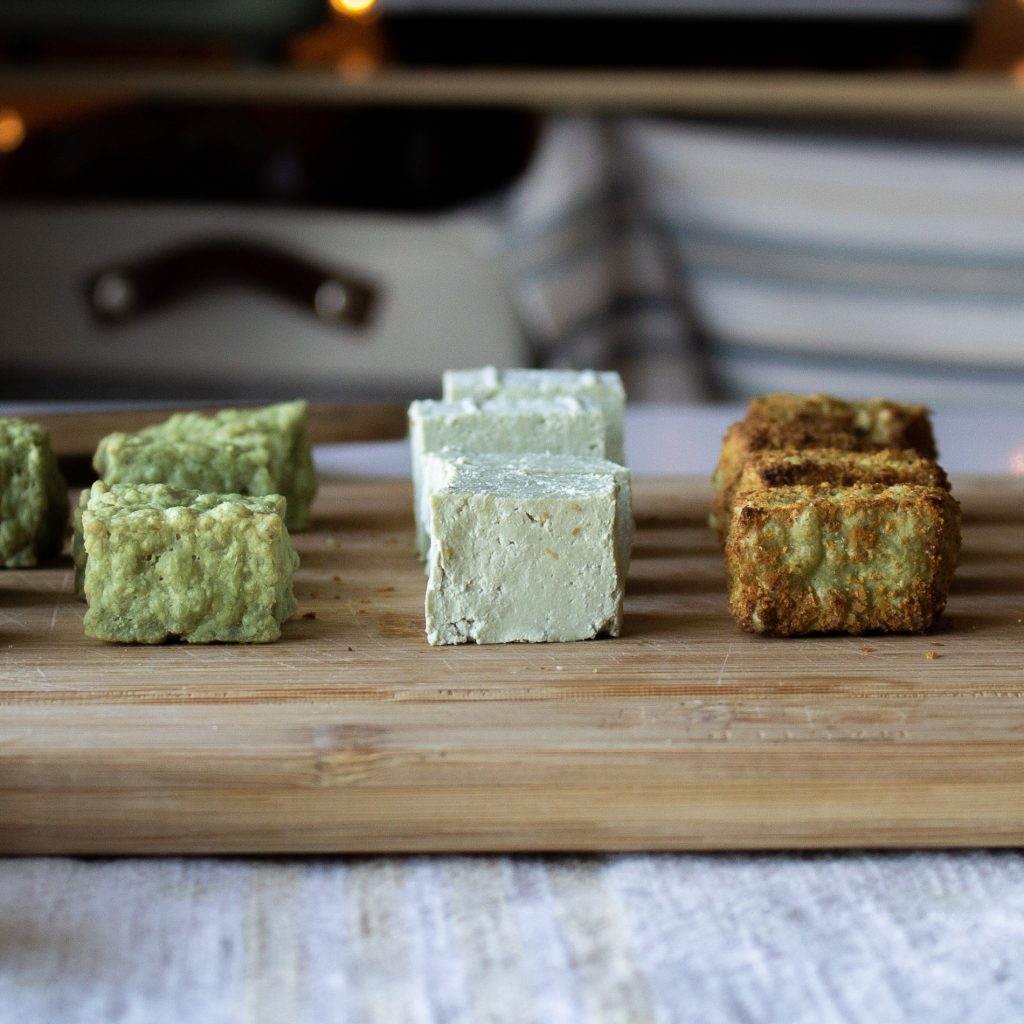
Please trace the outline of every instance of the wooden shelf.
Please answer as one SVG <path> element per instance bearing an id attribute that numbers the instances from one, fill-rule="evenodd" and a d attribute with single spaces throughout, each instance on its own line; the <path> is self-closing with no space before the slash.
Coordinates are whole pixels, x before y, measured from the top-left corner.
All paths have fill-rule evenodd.
<path id="1" fill-rule="evenodd" d="M 0 102 L 15 103 L 21 98 L 71 95 L 111 100 L 158 99 L 189 102 L 246 101 L 351 105 L 508 106 L 542 110 L 671 112 L 684 115 L 759 118 L 899 119 L 1015 128 L 1024 125 L 1024 87 L 1009 74 L 834 74 L 593 71 L 389 69 L 355 80 L 330 71 L 263 68 L 137 70 L 84 68 L 24 69 L 0 66 Z"/>

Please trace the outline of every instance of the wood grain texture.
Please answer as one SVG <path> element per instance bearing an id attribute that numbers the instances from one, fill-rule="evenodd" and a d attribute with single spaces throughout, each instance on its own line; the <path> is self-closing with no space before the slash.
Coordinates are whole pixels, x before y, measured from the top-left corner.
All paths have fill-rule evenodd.
<path id="1" fill-rule="evenodd" d="M 947 615 L 931 635 L 768 639 L 740 634 L 726 614 L 723 572 L 715 538 L 704 525 L 711 495 L 703 480 L 641 480 L 635 486 L 638 529 L 623 638 L 573 644 L 430 648 L 423 639 L 423 572 L 413 554 L 409 487 L 404 482 L 328 481 L 317 500 L 311 532 L 297 537 L 299 613 L 274 645 L 134 648 L 85 639 L 68 563 L 2 574 L 0 589 L 0 853 L 98 853 L 694 849 L 1021 844 L 1024 834 L 1024 478 L 990 477 L 954 481 L 965 511 L 965 549 Z"/>

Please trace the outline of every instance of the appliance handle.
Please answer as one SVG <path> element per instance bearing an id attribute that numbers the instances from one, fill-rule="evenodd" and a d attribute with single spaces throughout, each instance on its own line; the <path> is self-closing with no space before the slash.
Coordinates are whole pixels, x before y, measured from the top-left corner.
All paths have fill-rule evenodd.
<path id="1" fill-rule="evenodd" d="M 265 241 L 243 237 L 226 236 L 190 240 L 164 248 L 151 255 L 106 265 L 87 275 L 84 284 L 85 300 L 95 320 L 106 325 L 119 325 L 184 300 L 192 295 L 229 286 L 249 286 L 274 295 L 309 312 L 322 322 L 341 327 L 362 328 L 371 318 L 379 301 L 379 286 L 349 268 L 329 267 Z"/>

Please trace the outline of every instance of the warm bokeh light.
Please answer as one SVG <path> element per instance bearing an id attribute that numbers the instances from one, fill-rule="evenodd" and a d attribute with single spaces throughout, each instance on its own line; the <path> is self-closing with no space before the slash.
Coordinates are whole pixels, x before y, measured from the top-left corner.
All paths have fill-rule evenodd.
<path id="1" fill-rule="evenodd" d="M 7 153 L 15 150 L 23 143 L 26 133 L 26 129 L 24 120 L 19 112 L 13 108 L 7 107 L 0 107 L 0 152 Z"/>
<path id="2" fill-rule="evenodd" d="M 330 4 L 333 10 L 342 15 L 363 15 L 368 13 L 371 9 L 375 7 L 377 0 L 330 0 Z"/>
<path id="3" fill-rule="evenodd" d="M 1011 470 L 1014 474 L 1024 476 L 1024 448 L 1020 448 L 1012 453 L 1010 459 L 1010 466 Z"/>
<path id="4" fill-rule="evenodd" d="M 336 64 L 339 74 L 344 78 L 350 80 L 360 80 L 370 77 L 379 69 L 381 63 L 379 55 L 371 49 L 361 46 L 347 46 L 339 56 Z"/>

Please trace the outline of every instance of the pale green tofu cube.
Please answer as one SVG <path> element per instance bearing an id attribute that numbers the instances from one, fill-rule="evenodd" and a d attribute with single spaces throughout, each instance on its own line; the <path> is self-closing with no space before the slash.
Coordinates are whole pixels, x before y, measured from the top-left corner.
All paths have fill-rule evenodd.
<path id="1" fill-rule="evenodd" d="M 568 396 L 587 399 L 598 405 L 604 414 L 606 431 L 605 456 L 612 461 L 624 465 L 624 415 L 625 391 L 620 375 L 611 371 L 518 368 L 502 369 L 487 367 L 444 371 L 442 382 L 442 400 L 455 401 L 466 398 L 481 400 L 491 398 L 517 399 Z"/>
<path id="2" fill-rule="evenodd" d="M 625 579 L 617 552 L 619 489 L 614 474 L 542 476 L 466 465 L 457 467 L 450 481 L 431 497 L 431 542 L 425 608 L 427 640 L 432 644 L 573 641 L 620 633 Z"/>
<path id="3" fill-rule="evenodd" d="M 423 458 L 428 453 L 449 449 L 467 453 L 528 453 L 574 454 L 600 458 L 605 457 L 605 422 L 600 408 L 589 400 L 562 396 L 548 399 L 494 399 L 479 401 L 467 399 L 456 402 L 425 400 L 413 402 L 409 409 L 410 439 L 414 493 L 414 510 L 419 508 L 422 498 Z M 430 542 L 423 523 L 417 523 L 417 550 L 425 552 Z"/>
<path id="4" fill-rule="evenodd" d="M 494 473 L 525 474 L 530 476 L 551 478 L 594 474 L 613 476 L 618 487 L 618 505 L 616 523 L 616 557 L 624 575 L 628 574 L 634 530 L 631 490 L 631 475 L 628 468 L 605 459 L 584 456 L 531 453 L 516 455 L 504 453 L 469 453 L 446 451 L 426 454 L 423 464 L 423 479 L 422 498 L 418 511 L 422 534 L 428 537 L 430 522 L 430 498 L 454 478 L 460 467 L 471 466 Z M 421 555 L 426 559 L 427 549 Z"/>

